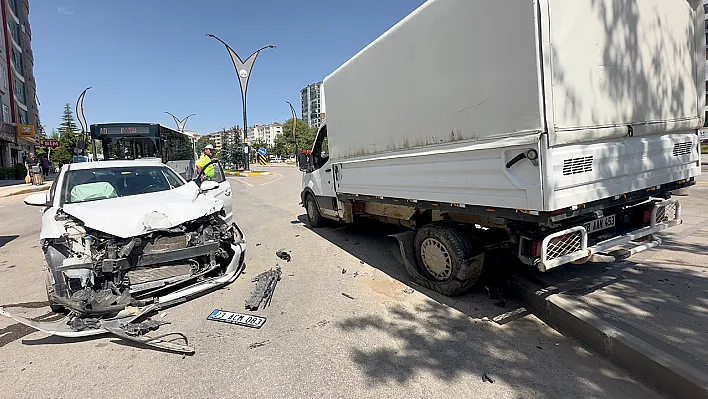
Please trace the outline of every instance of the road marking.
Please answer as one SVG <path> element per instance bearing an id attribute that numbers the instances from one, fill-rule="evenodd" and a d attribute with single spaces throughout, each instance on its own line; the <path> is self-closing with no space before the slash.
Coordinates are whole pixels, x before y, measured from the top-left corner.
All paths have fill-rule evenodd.
<path id="1" fill-rule="evenodd" d="M 276 179 L 259 185 L 259 187 L 262 186 L 272 183 L 273 183 L 283 178 L 283 175 L 275 173 L 274 175 L 278 175 L 279 177 Z"/>
<path id="2" fill-rule="evenodd" d="M 234 180 L 246 185 L 250 187 L 254 187 L 255 186 L 245 181 L 241 180 L 241 178 L 233 177 L 229 179 L 232 180 Z"/>
<path id="3" fill-rule="evenodd" d="M 697 184 L 702 185 L 708 185 L 708 182 L 697 182 Z"/>

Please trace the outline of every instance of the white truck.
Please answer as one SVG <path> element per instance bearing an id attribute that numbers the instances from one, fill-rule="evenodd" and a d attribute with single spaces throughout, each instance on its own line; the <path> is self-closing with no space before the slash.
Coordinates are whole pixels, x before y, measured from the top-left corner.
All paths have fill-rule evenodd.
<path id="1" fill-rule="evenodd" d="M 614 261 L 661 244 L 654 234 L 681 223 L 680 203 L 671 198 L 671 192 L 693 185 L 701 170 L 698 128 L 702 127 L 706 90 L 704 12 L 700 0 L 429 0 L 324 79 L 327 120 L 320 128 L 311 153 L 298 155 L 303 177 L 302 199 L 310 225 L 317 228 L 324 218 L 352 222 L 364 216 L 409 227 L 410 232 L 398 236 L 408 271 L 416 282 L 449 296 L 464 292 L 479 279 L 486 251 L 509 248 L 522 262 L 543 271 L 572 262 Z"/>

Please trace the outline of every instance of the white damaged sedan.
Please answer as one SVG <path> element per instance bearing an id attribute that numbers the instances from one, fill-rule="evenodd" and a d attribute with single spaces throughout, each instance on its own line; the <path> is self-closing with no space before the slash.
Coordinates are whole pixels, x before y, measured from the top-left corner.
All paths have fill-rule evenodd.
<path id="1" fill-rule="evenodd" d="M 153 160 L 128 160 L 65 164 L 48 192 L 31 195 L 25 199 L 25 204 L 44 207 L 40 240 L 47 268 L 47 295 L 53 311 L 70 311 L 74 318 L 95 319 L 113 318 L 129 309 L 160 308 L 179 303 L 234 281 L 244 269 L 245 243 L 243 234 L 232 220 L 231 189 L 219 164 L 215 163 L 215 177 L 198 185 L 195 181 L 187 182 L 170 168 Z M 49 331 L 46 327 L 42 331 L 65 336 L 77 336 L 83 326 L 69 325 L 66 331 Z"/>

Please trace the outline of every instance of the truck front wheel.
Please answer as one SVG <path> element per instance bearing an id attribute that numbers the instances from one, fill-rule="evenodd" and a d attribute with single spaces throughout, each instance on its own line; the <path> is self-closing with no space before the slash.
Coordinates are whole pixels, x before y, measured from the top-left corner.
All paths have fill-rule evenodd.
<path id="1" fill-rule="evenodd" d="M 310 194 L 306 196 L 305 206 L 308 222 L 312 228 L 317 228 L 322 226 L 322 217 L 320 213 L 314 196 Z"/>
<path id="2" fill-rule="evenodd" d="M 474 250 L 471 241 L 452 226 L 441 224 L 434 224 L 422 227 L 416 234 L 414 245 L 417 263 L 422 276 L 428 280 L 426 286 L 442 294 L 450 296 L 461 294 L 468 290 L 477 282 L 482 271 L 484 254 Z"/>

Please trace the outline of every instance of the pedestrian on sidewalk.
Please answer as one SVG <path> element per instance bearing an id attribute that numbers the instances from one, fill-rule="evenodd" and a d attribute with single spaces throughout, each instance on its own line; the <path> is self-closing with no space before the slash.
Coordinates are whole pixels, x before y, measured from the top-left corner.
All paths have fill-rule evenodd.
<path id="1" fill-rule="evenodd" d="M 51 164 L 48 158 L 47 157 L 43 157 L 41 161 L 41 164 L 43 172 L 45 177 L 47 177 L 49 176 L 49 172 L 51 165 Z"/>
<path id="2" fill-rule="evenodd" d="M 33 167 L 37 166 L 37 161 L 34 155 L 34 153 L 30 153 L 28 157 L 26 158 L 25 163 L 25 167 L 27 171 L 27 176 L 29 177 L 29 181 L 28 182 L 26 178 L 26 181 L 29 185 L 34 183 L 34 178 Z"/>

